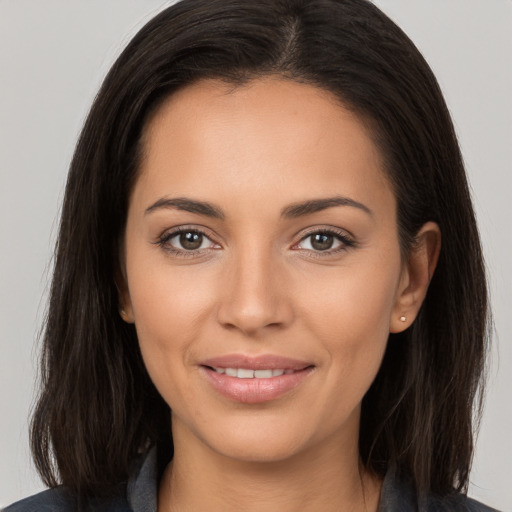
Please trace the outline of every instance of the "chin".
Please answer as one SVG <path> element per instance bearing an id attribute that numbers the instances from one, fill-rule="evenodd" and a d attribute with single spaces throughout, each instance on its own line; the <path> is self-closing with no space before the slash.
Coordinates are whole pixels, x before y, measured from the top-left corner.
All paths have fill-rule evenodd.
<path id="1" fill-rule="evenodd" d="M 271 442 L 267 439 L 253 439 L 249 441 L 247 440 L 233 440 L 228 444 L 224 443 L 218 446 L 216 451 L 221 455 L 232 460 L 244 463 L 267 464 L 279 463 L 291 459 L 302 451 L 303 447 L 299 444 L 292 443 L 288 440 L 275 439 Z"/>
<path id="2" fill-rule="evenodd" d="M 213 451 L 225 457 L 242 462 L 267 463 L 274 463 L 286 460 L 307 449 L 310 442 L 309 437 L 302 426 L 303 422 L 298 421 L 294 422 L 287 421 L 283 422 L 275 418 L 266 418 L 259 415 L 252 415 L 243 419 L 221 422 L 215 422 L 215 428 L 210 427 L 206 432 L 196 432 L 196 436 Z"/>

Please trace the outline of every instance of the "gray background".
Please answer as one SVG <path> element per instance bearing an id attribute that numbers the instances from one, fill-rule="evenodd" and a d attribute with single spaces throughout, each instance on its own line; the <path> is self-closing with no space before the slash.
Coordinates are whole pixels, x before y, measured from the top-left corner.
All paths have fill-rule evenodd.
<path id="1" fill-rule="evenodd" d="M 27 421 L 35 386 L 37 351 L 34 342 L 44 311 L 49 278 L 48 271 L 67 168 L 83 120 L 102 78 L 115 57 L 139 27 L 169 2 L 143 0 L 0 0 L 0 325 L 1 329 L 0 392 L 0 506 L 42 489 L 30 461 L 28 450 Z M 512 59 L 512 2 L 508 0 L 375 0 L 377 4 L 410 35 L 432 66 L 443 88 L 458 131 L 471 183 L 489 271 L 496 325 L 486 409 L 478 442 L 470 494 L 502 510 L 512 511 L 512 370 L 512 226 Z"/>

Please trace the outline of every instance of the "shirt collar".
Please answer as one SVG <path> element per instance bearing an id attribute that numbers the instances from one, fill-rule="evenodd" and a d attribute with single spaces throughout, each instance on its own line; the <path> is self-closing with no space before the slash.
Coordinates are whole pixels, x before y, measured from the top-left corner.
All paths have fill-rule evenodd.
<path id="1" fill-rule="evenodd" d="M 148 451 L 146 455 L 139 458 L 132 469 L 128 483 L 127 490 L 127 496 L 129 504 L 133 512 L 157 512 L 158 481 L 157 466 L 157 449 L 155 445 Z M 382 488 L 378 512 L 405 512 L 415 510 L 415 497 L 411 486 L 399 479 L 392 468 L 387 473 L 384 480 Z"/>
<path id="2" fill-rule="evenodd" d="M 157 470 L 157 447 L 153 446 L 146 455 L 138 459 L 130 474 L 127 489 L 127 496 L 129 504 L 133 512 L 157 512 L 158 479 Z"/>

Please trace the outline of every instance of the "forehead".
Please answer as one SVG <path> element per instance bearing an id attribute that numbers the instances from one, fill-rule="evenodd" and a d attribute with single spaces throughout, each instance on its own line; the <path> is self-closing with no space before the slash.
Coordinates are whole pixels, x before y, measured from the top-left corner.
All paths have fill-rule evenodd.
<path id="1" fill-rule="evenodd" d="M 391 191 L 384 171 L 380 153 L 362 119 L 341 104 L 331 93 L 320 88 L 287 80 L 270 77 L 251 81 L 241 86 L 235 86 L 216 80 L 204 80 L 179 90 L 165 101 L 148 122 L 143 137 L 144 156 L 138 183 L 147 193 L 157 194 L 159 190 L 182 194 L 253 195 L 259 190 L 269 199 L 285 195 L 290 201 L 304 199 L 304 195 L 322 196 L 333 195 L 333 189 L 345 195 L 378 194 Z"/>
<path id="2" fill-rule="evenodd" d="M 150 118 L 145 127 L 143 137 L 146 149 L 160 138 L 158 132 L 167 131 L 167 135 L 180 136 L 180 132 L 185 135 L 182 128 L 191 128 L 196 131 L 201 130 L 203 137 L 210 127 L 221 136 L 221 130 L 227 128 L 226 123 L 234 124 L 257 132 L 261 130 L 273 136 L 285 127 L 291 142 L 295 141 L 290 136 L 310 138 L 321 133 L 324 139 L 329 132 L 334 136 L 338 135 L 341 125 L 352 124 L 346 127 L 344 137 L 351 131 L 355 139 L 372 138 L 372 134 L 361 118 L 344 105 L 333 93 L 315 86 L 294 81 L 280 77 L 270 76 L 251 80 L 241 85 L 237 85 L 216 79 L 201 80 L 178 90 L 168 97 Z M 247 132 L 240 132 L 240 136 L 246 137 Z"/>

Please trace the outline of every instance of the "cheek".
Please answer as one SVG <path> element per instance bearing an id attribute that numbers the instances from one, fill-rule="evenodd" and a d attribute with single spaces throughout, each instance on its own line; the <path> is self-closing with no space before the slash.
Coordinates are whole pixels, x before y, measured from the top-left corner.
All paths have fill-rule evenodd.
<path id="1" fill-rule="evenodd" d="M 164 259 L 160 262 L 155 262 L 155 258 L 140 258 L 146 260 L 146 264 L 134 257 L 131 265 L 127 266 L 129 293 L 137 329 L 141 329 L 141 334 L 147 334 L 154 338 L 161 338 L 165 341 L 174 334 L 178 334 L 180 338 L 187 338 L 189 333 L 193 333 L 198 319 L 203 316 L 211 305 L 212 290 L 215 286 L 213 277 L 207 272 L 198 268 L 191 271 L 189 267 L 170 266 Z"/>
<path id="2" fill-rule="evenodd" d="M 388 261 L 382 264 L 368 265 L 359 264 L 338 269 L 334 272 L 317 277 L 315 286 L 308 286 L 307 293 L 302 293 L 302 309 L 310 312 L 308 316 L 311 320 L 316 322 L 317 328 L 336 337 L 340 336 L 352 338 L 357 337 L 358 333 L 377 331 L 383 332 L 387 335 L 392 312 L 396 299 L 396 295 L 400 274 L 400 264 L 390 265 Z M 364 343 L 364 338 L 359 340 Z"/>
<path id="3" fill-rule="evenodd" d="M 328 355 L 329 363 L 334 371 L 330 372 L 330 377 L 345 388 L 352 388 L 356 394 L 364 393 L 372 382 L 380 366 L 389 335 L 390 321 L 396 298 L 396 293 L 400 272 L 399 257 L 394 265 L 363 265 L 340 269 L 336 277 L 322 280 L 324 286 L 308 287 L 310 291 L 301 306 L 303 312 L 301 316 L 308 322 L 307 330 L 314 333 Z"/>
<path id="4" fill-rule="evenodd" d="M 202 271 L 190 272 L 190 268 L 171 267 L 164 262 L 160 264 L 145 265 L 135 257 L 127 266 L 129 292 L 135 320 L 135 325 L 143 358 L 152 380 L 164 396 L 173 392 L 168 387 L 173 387 L 171 376 L 178 376 L 187 365 L 187 359 L 190 355 L 190 348 L 199 337 L 200 329 L 204 327 L 205 318 L 210 317 L 212 290 L 216 285 Z"/>

